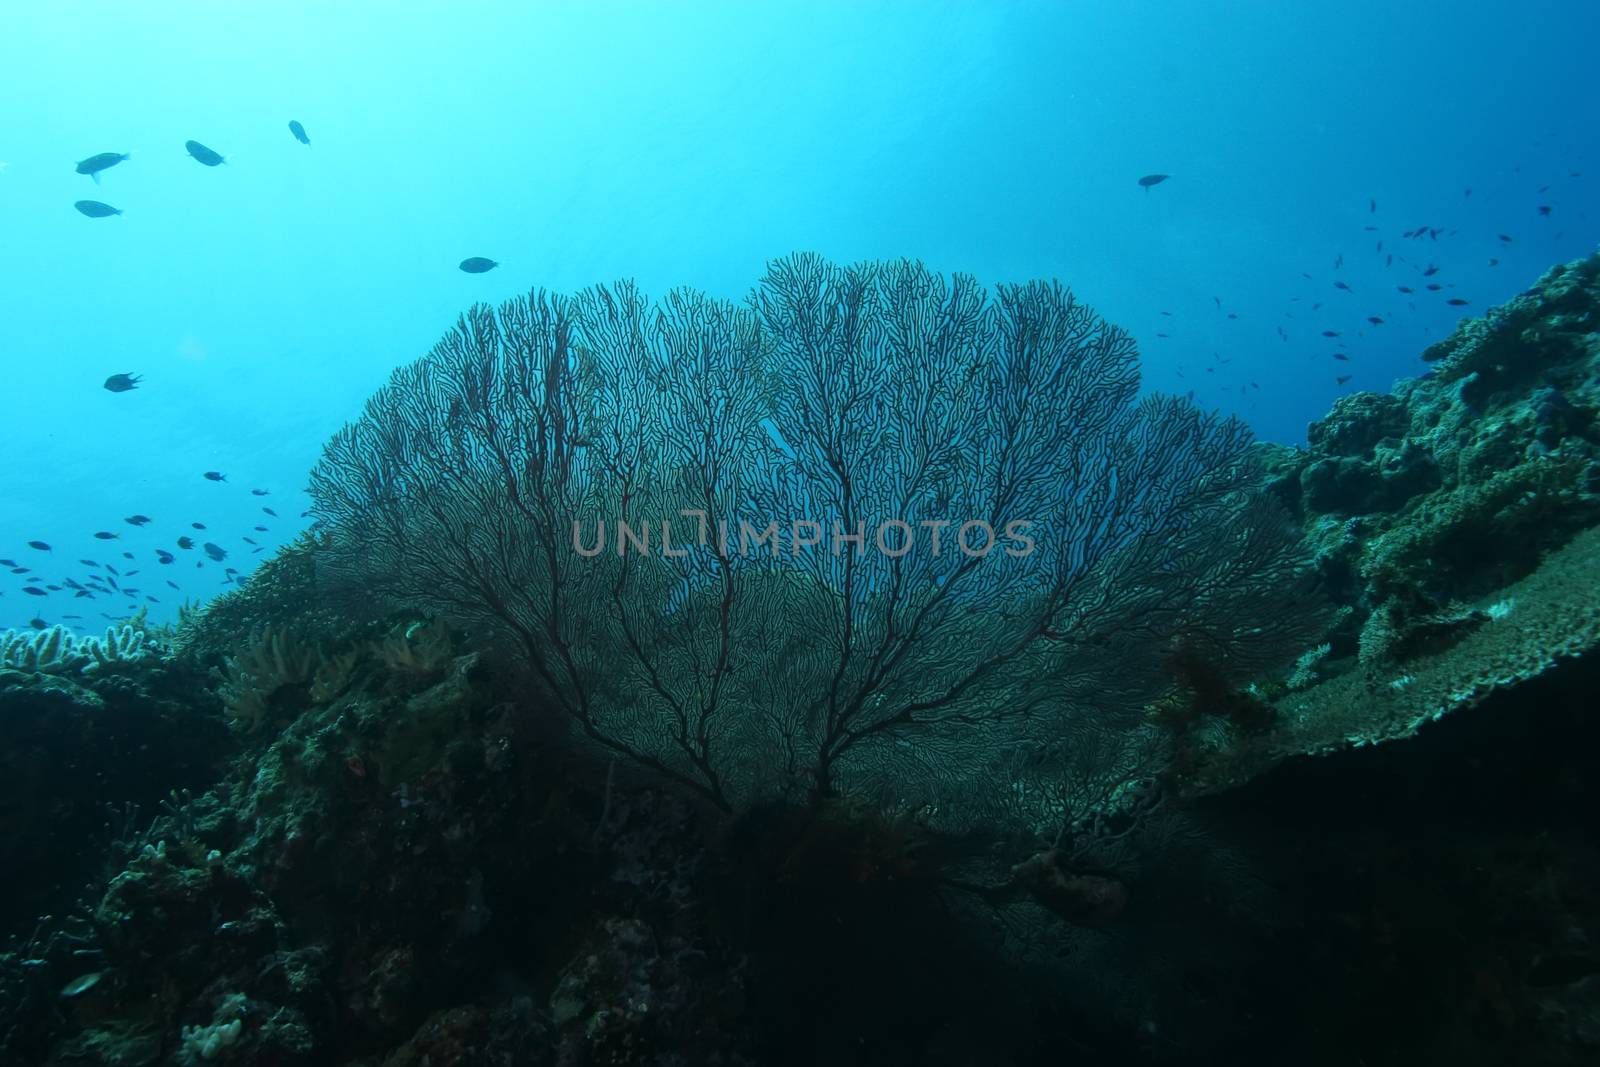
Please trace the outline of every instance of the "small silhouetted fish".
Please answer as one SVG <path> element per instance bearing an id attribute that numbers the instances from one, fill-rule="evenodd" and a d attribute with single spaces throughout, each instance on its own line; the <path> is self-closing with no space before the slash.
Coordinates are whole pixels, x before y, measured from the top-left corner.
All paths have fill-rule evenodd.
<path id="1" fill-rule="evenodd" d="M 0 566 L 14 567 L 18 565 L 15 560 L 7 559 L 0 559 Z"/>
<path id="2" fill-rule="evenodd" d="M 1430 283 L 1425 287 L 1430 291 L 1439 291 L 1444 287 L 1438 283 Z"/>
<path id="3" fill-rule="evenodd" d="M 198 530 L 203 530 L 208 529 L 204 523 L 196 522 L 192 522 L 191 525 L 192 528 Z"/>
<path id="4" fill-rule="evenodd" d="M 34 540 L 28 542 L 28 546 L 39 551 L 52 551 L 51 546 L 46 542 Z"/>
<path id="5" fill-rule="evenodd" d="M 1491 258 L 1488 260 L 1488 264 L 1490 267 L 1494 267 L 1498 265 L 1499 261 L 1497 258 Z"/>
<path id="6" fill-rule="evenodd" d="M 110 573 L 114 575 L 120 576 L 120 572 L 116 570 L 116 568 L 110 565 L 106 565 L 105 569 Z"/>
<path id="7" fill-rule="evenodd" d="M 1341 386 L 1351 380 L 1352 375 L 1341 375 L 1336 378 L 1336 384 Z"/>
<path id="8" fill-rule="evenodd" d="M 291 120 L 288 124 L 288 128 L 297 141 L 305 146 L 310 144 L 309 138 L 302 124 L 297 120 Z"/>
<path id="9" fill-rule="evenodd" d="M 1338 361 L 1343 361 L 1348 362 L 1350 357 L 1344 353 L 1334 353 L 1333 358 Z"/>
<path id="10" fill-rule="evenodd" d="M 171 553 L 163 549 L 157 549 L 156 553 L 159 563 L 164 564 L 170 564 L 175 561 L 175 556 Z"/>
<path id="11" fill-rule="evenodd" d="M 123 557 L 129 560 L 133 560 L 135 557 L 131 552 L 125 551 L 122 554 Z"/>
<path id="12" fill-rule="evenodd" d="M 97 568 L 102 565 L 92 559 L 80 559 L 78 562 L 82 565 Z"/>
<path id="13" fill-rule="evenodd" d="M 1164 174 L 1151 174 L 1140 178 L 1137 184 L 1148 191 L 1150 188 L 1167 180 L 1171 176 Z"/>
<path id="14" fill-rule="evenodd" d="M 226 481 L 226 477 L 223 473 L 215 471 L 208 471 L 203 474 L 203 478 L 216 482 L 222 482 Z"/>
<path id="15" fill-rule="evenodd" d="M 131 525 L 138 526 L 142 526 L 147 524 L 152 521 L 148 516 L 137 514 L 125 518 L 125 522 Z"/>
<path id="16" fill-rule="evenodd" d="M 215 167 L 225 162 L 224 157 L 206 146 L 194 140 L 185 141 L 185 148 L 192 157 L 202 164 L 208 167 Z"/>
<path id="17" fill-rule="evenodd" d="M 1158 332 L 1156 335 L 1157 338 L 1169 338 L 1170 336 L 1168 333 Z"/>
<path id="18" fill-rule="evenodd" d="M 76 173 L 90 176 L 93 181 L 98 184 L 98 174 L 102 171 L 106 170 L 129 158 L 129 154 L 124 153 L 104 152 L 95 155 L 76 163 Z"/>
<path id="19" fill-rule="evenodd" d="M 31 619 L 29 625 L 36 630 L 43 630 L 47 628 L 47 623 L 42 618 L 36 617 Z"/>
<path id="20" fill-rule="evenodd" d="M 104 388 L 115 393 L 128 391 L 137 388 L 138 382 L 142 380 L 142 376 L 126 373 L 116 373 L 107 378 L 104 383 Z"/>
<path id="21" fill-rule="evenodd" d="M 1384 321 L 1381 317 L 1375 316 L 1368 316 L 1367 321 L 1374 325 L 1380 325 L 1384 323 Z"/>
<path id="22" fill-rule="evenodd" d="M 267 532 L 269 527 L 262 525 L 258 525 L 253 528 L 255 532 Z"/>
<path id="23" fill-rule="evenodd" d="M 1550 216 L 1552 209 L 1552 205 L 1539 205 L 1537 209 L 1540 216 Z"/>
<path id="24" fill-rule="evenodd" d="M 1340 336 L 1337 331 L 1329 330 L 1322 331 L 1322 336 L 1331 338 Z"/>
<path id="25" fill-rule="evenodd" d="M 31 568 L 20 566 L 14 566 L 9 569 L 11 574 L 22 574 L 31 572 Z"/>
<path id="26" fill-rule="evenodd" d="M 1422 272 L 1425 277 L 1431 276 L 1438 272 L 1439 268 L 1435 265 L 1431 265 Z"/>
<path id="27" fill-rule="evenodd" d="M 1341 281 L 1337 281 L 1333 283 L 1335 288 L 1348 292 L 1351 291 L 1350 287 L 1345 283 Z"/>
<path id="28" fill-rule="evenodd" d="M 176 583 L 169 579 L 165 582 L 168 586 L 175 590 L 179 590 L 181 587 Z"/>
<path id="29" fill-rule="evenodd" d="M 261 510 L 266 514 L 273 517 L 278 517 L 276 512 L 272 508 L 264 506 Z"/>
<path id="30" fill-rule="evenodd" d="M 23 587 L 23 592 L 31 596 L 44 597 L 49 595 L 45 590 L 30 586 Z"/>
<path id="31" fill-rule="evenodd" d="M 1369 213 L 1375 213 L 1376 209 L 1376 204 L 1375 199 L 1369 199 Z"/>
<path id="32" fill-rule="evenodd" d="M 91 218 L 103 218 L 122 214 L 121 210 L 99 201 L 87 200 L 79 200 L 74 203 L 74 207 L 82 214 Z"/>
<path id="33" fill-rule="evenodd" d="M 99 531 L 93 535 L 96 539 L 107 540 L 119 539 L 120 535 L 111 532 L 103 531 Z"/>
<path id="34" fill-rule="evenodd" d="M 261 489 L 251 489 L 251 494 L 255 496 L 262 497 L 269 495 L 269 491 Z"/>
<path id="35" fill-rule="evenodd" d="M 1447 304 L 1454 306 L 1466 306 L 1469 302 L 1468 300 L 1460 298 L 1451 298 L 1447 300 Z"/>
<path id="36" fill-rule="evenodd" d="M 203 549 L 210 558 L 215 561 L 221 561 L 227 558 L 227 552 L 219 546 L 213 543 L 208 542 L 203 545 Z"/>
<path id="37" fill-rule="evenodd" d="M 177 546 L 182 550 L 189 550 L 193 548 L 194 544 L 193 540 L 187 536 L 180 536 L 176 541 Z"/>
<path id="38" fill-rule="evenodd" d="M 248 544 L 254 546 L 259 543 L 252 539 L 247 536 L 241 535 L 241 539 Z"/>
<path id="39" fill-rule="evenodd" d="M 1499 234 L 1498 238 L 1501 242 L 1508 243 L 1512 242 L 1512 237 L 1508 235 L 1504 234 Z"/>
<path id="40" fill-rule="evenodd" d="M 1410 287 L 1401 285 L 1396 287 L 1400 293 L 1410 294 L 1415 291 Z"/>
<path id="41" fill-rule="evenodd" d="M 483 257 L 470 257 L 460 262 L 459 269 L 464 272 L 476 274 L 484 273 L 493 269 L 499 265 L 496 261 Z"/>

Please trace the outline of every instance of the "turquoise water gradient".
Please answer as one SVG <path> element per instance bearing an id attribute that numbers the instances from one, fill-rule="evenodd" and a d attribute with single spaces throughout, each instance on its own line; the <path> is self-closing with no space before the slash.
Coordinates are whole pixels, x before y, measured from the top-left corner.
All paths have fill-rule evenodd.
<path id="1" fill-rule="evenodd" d="M 1529 285 L 1546 266 L 1593 249 L 1600 215 L 1594 41 L 1600 38 L 1600 3 L 1570 2 L 1232 2 L 539 4 L 529 2 L 241 3 L 8 3 L 0 25 L 0 554 L 38 573 L 0 576 L 0 625 L 126 614 L 126 602 L 25 597 L 24 579 L 82 577 L 81 557 L 142 571 L 131 583 L 171 606 L 221 589 L 221 566 L 154 562 L 196 520 L 244 572 L 255 562 L 240 536 L 280 545 L 302 525 L 304 479 L 324 440 L 398 364 L 421 355 L 470 302 L 634 276 L 653 294 L 680 283 L 740 298 L 771 257 L 806 248 L 839 259 L 911 256 L 991 282 L 1055 275 L 1140 340 L 1148 383 L 1247 416 L 1264 436 L 1292 442 L 1343 388 L 1385 388 L 1463 313 L 1442 301 L 1458 294 L 1474 312 Z M 104 150 L 134 153 L 97 186 L 72 171 L 75 161 Z M 1394 290 L 1431 261 L 1450 290 L 1408 303 Z M 207 170 L 183 152 L 190 137 L 223 153 L 228 165 Z M 100 382 L 121 370 L 145 375 L 142 389 L 114 396 Z M 105 200 L 126 214 L 88 220 L 71 207 L 80 198 Z M 478 254 L 503 264 L 488 275 L 464 275 L 455 264 Z M 1398 238 L 1417 224 L 1457 231 L 1423 243 Z M 1321 329 L 1340 331 L 1352 360 L 1335 363 Z M 1173 178 L 1146 193 L 1135 180 L 1155 171 Z M 1375 241 L 1410 261 L 1384 269 Z M 306 124 L 309 148 L 289 136 L 290 118 Z M 121 521 L 138 512 L 155 520 L 141 531 Z"/>

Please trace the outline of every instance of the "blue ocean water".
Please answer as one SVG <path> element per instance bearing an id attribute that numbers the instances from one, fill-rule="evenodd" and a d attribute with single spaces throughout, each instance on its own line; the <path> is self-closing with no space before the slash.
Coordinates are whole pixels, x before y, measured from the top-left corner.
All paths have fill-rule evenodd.
<path id="1" fill-rule="evenodd" d="M 162 619 L 184 598 L 207 598 L 305 526 L 305 478 L 324 441 L 398 365 L 420 356 L 471 302 L 634 277 L 652 294 L 680 284 L 738 299 L 770 258 L 805 248 L 839 261 L 908 256 L 991 283 L 1054 275 L 1141 342 L 1146 383 L 1246 417 L 1264 438 L 1294 443 L 1338 394 L 1420 372 L 1423 347 L 1597 242 L 1600 165 L 1592 70 L 1600 7 L 1580 0 L 1416 2 L 832 3 L 534 4 L 485 1 L 459 4 L 57 4 L 8 9 L 0 47 L 0 556 L 30 570 L 0 574 L 0 627 L 66 620 L 88 630 L 143 603 Z M 63 586 L 110 563 L 136 595 L 77 599 Z M 95 184 L 73 164 L 106 151 L 132 153 Z M 183 150 L 193 138 L 228 160 L 208 169 Z M 113 394 L 101 384 L 118 371 L 143 376 L 138 389 Z M 73 203 L 102 200 L 123 214 L 88 219 Z M 457 269 L 471 255 L 501 264 L 483 275 Z M 207 540 L 228 552 L 222 563 L 200 555 Z"/>

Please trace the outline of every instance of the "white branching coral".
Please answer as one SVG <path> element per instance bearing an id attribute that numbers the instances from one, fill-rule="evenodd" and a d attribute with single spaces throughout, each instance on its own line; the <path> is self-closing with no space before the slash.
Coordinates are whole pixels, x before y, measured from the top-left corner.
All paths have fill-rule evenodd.
<path id="1" fill-rule="evenodd" d="M 144 658 L 147 648 L 147 634 L 129 623 L 119 627 L 108 627 L 103 637 L 85 639 L 78 645 L 92 662 L 87 664 L 86 670 L 104 670 Z"/>
<path id="2" fill-rule="evenodd" d="M 143 659 L 156 648 L 136 621 L 108 628 L 102 637 L 80 638 L 61 625 L 38 631 L 12 630 L 0 632 L 0 667 L 31 674 L 71 675 L 120 667 Z"/>
<path id="3" fill-rule="evenodd" d="M 58 625 L 41 631 L 9 630 L 0 633 L 0 667 L 27 673 L 50 674 L 76 674 L 89 662 L 89 654 L 67 628 Z"/>

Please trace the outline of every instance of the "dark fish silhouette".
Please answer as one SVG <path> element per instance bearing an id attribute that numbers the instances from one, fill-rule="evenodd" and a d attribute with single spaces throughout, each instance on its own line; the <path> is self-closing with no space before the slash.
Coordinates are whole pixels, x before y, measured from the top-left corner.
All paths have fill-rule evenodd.
<path id="1" fill-rule="evenodd" d="M 106 390 L 116 393 L 129 391 L 138 387 L 138 383 L 142 380 L 142 376 L 129 373 L 119 373 L 112 375 L 106 379 L 103 386 Z"/>
<path id="2" fill-rule="evenodd" d="M 192 157 L 202 164 L 208 167 L 214 167 L 225 163 L 224 157 L 206 146 L 194 140 L 185 141 L 185 148 Z"/>
<path id="3" fill-rule="evenodd" d="M 48 552 L 53 550 L 48 543 L 38 540 L 28 541 L 28 546 L 34 549 Z"/>
<path id="4" fill-rule="evenodd" d="M 255 496 L 262 497 L 269 495 L 269 491 L 261 489 L 251 489 L 251 494 Z"/>
<path id="5" fill-rule="evenodd" d="M 129 158 L 129 154 L 123 153 L 105 152 L 86 158 L 76 164 L 76 173 L 90 176 L 95 183 L 99 183 L 98 174 L 102 171 L 106 170 Z"/>
<path id="6" fill-rule="evenodd" d="M 1438 272 L 1439 268 L 1435 265 L 1431 265 L 1422 272 L 1425 277 L 1431 276 Z"/>
<path id="7" fill-rule="evenodd" d="M 74 207 L 82 214 L 91 218 L 103 218 L 122 214 L 121 210 L 99 201 L 87 200 L 81 200 L 74 203 Z"/>
<path id="8" fill-rule="evenodd" d="M 194 547 L 194 543 L 192 539 L 187 536 L 180 536 L 176 541 L 177 546 L 182 550 L 189 550 Z"/>
<path id="9" fill-rule="evenodd" d="M 126 517 L 124 521 L 128 524 L 141 527 L 152 521 L 150 518 L 141 514 L 137 514 L 129 517 Z"/>
<path id="10" fill-rule="evenodd" d="M 1384 321 L 1381 317 L 1375 316 L 1368 316 L 1367 321 L 1374 325 L 1380 325 L 1384 323 Z"/>
<path id="11" fill-rule="evenodd" d="M 175 556 L 171 553 L 163 549 L 158 549 L 156 553 L 159 563 L 164 564 L 170 564 L 175 561 Z"/>
<path id="12" fill-rule="evenodd" d="M 1333 338 L 1339 336 L 1338 331 L 1328 330 L 1324 330 L 1321 334 L 1325 337 Z"/>
<path id="13" fill-rule="evenodd" d="M 1338 361 L 1348 362 L 1350 358 L 1347 354 L 1337 352 L 1333 354 L 1333 358 Z"/>
<path id="14" fill-rule="evenodd" d="M 215 561 L 221 561 L 227 558 L 227 552 L 219 546 L 213 543 L 207 542 L 202 546 L 204 551 L 208 557 Z"/>
<path id="15" fill-rule="evenodd" d="M 120 535 L 115 533 L 104 531 L 99 531 L 93 535 L 96 539 L 107 540 L 120 539 Z"/>
<path id="16" fill-rule="evenodd" d="M 288 124 L 288 128 L 297 141 L 304 145 L 309 145 L 310 141 L 302 124 L 297 120 L 291 120 Z"/>
<path id="17" fill-rule="evenodd" d="M 277 513 L 273 509 L 269 507 L 263 507 L 261 510 L 266 514 L 273 517 L 278 517 Z"/>
<path id="18" fill-rule="evenodd" d="M 1552 205 L 1539 205 L 1537 209 L 1540 216 L 1550 216 L 1552 209 Z"/>
<path id="19" fill-rule="evenodd" d="M 37 588 L 31 586 L 23 587 L 23 592 L 31 596 L 44 597 L 49 595 L 45 590 Z"/>
<path id="20" fill-rule="evenodd" d="M 192 522 L 191 525 L 192 528 L 198 530 L 203 530 L 207 529 L 206 525 L 202 523 L 198 522 Z"/>
<path id="21" fill-rule="evenodd" d="M 1376 209 L 1376 204 L 1375 199 L 1369 199 L 1369 213 L 1375 213 Z"/>
<path id="22" fill-rule="evenodd" d="M 1511 236 L 1504 234 L 1499 234 L 1498 239 L 1502 242 L 1507 243 L 1511 243 L 1513 239 Z"/>
<path id="23" fill-rule="evenodd" d="M 1164 174 L 1151 174 L 1140 178 L 1137 184 L 1148 191 L 1150 188 L 1167 180 L 1171 176 Z"/>
<path id="24" fill-rule="evenodd" d="M 1454 306 L 1466 306 L 1469 302 L 1468 300 L 1460 298 L 1451 298 L 1447 300 L 1447 304 Z"/>
<path id="25" fill-rule="evenodd" d="M 203 478 L 216 482 L 222 482 L 226 481 L 226 477 L 223 473 L 215 471 L 208 471 L 203 474 Z"/>
<path id="26" fill-rule="evenodd" d="M 1352 291 L 1349 285 L 1341 281 L 1337 281 L 1333 283 L 1335 288 L 1348 292 Z"/>
<path id="27" fill-rule="evenodd" d="M 1341 375 L 1336 378 L 1336 384 L 1341 386 L 1351 380 L 1352 375 Z"/>
<path id="28" fill-rule="evenodd" d="M 470 257 L 460 262 L 459 267 L 462 272 L 477 274 L 488 272 L 499 265 L 496 261 L 483 257 Z"/>
<path id="29" fill-rule="evenodd" d="M 7 559 L 0 559 L 0 566 L 14 567 L 18 565 L 15 560 Z"/>

